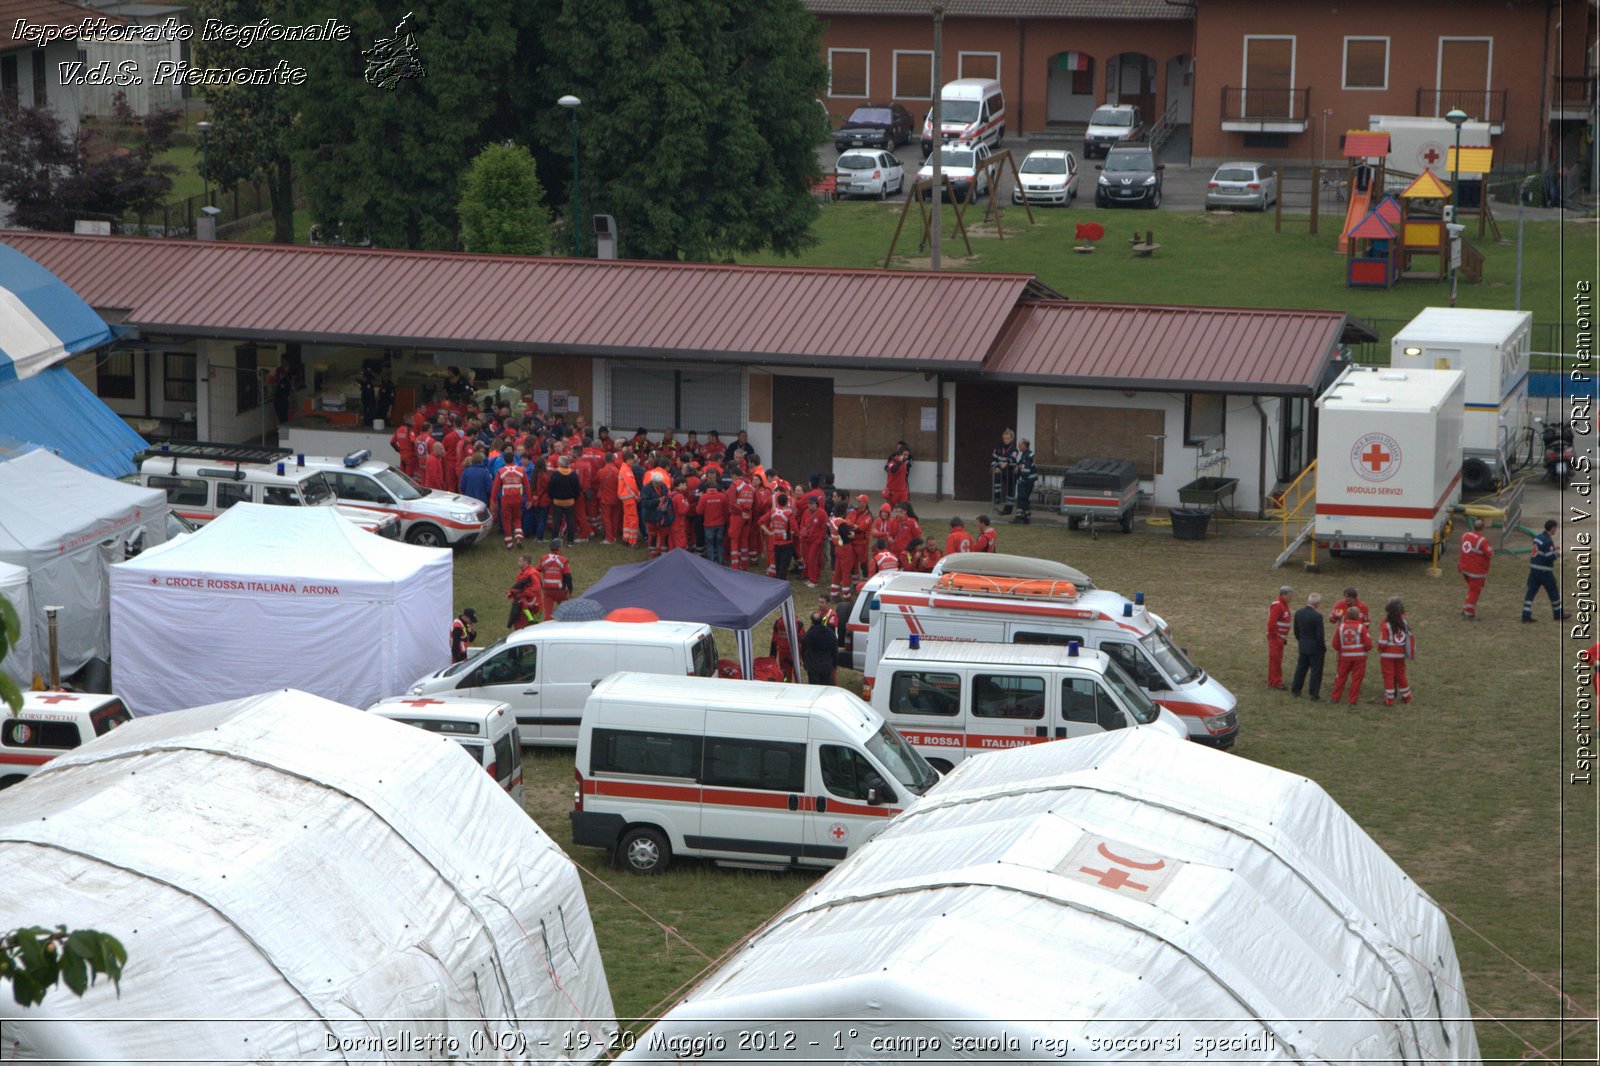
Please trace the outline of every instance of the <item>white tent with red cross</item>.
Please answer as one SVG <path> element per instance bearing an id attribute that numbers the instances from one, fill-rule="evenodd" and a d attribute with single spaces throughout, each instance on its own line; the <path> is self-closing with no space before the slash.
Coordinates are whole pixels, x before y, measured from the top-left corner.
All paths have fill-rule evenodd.
<path id="1" fill-rule="evenodd" d="M 1479 1052 L 1453 943 L 1442 911 L 1317 784 L 1307 779 L 1143 728 L 987 754 L 967 760 L 877 836 L 758 931 L 639 1040 L 630 1062 L 661 1057 L 653 1048 L 709 1048 L 700 1058 L 752 1057 L 740 1035 L 754 1032 L 775 1049 L 754 1057 L 842 1061 L 1081 1060 L 1110 1061 L 1479 1062 Z"/>

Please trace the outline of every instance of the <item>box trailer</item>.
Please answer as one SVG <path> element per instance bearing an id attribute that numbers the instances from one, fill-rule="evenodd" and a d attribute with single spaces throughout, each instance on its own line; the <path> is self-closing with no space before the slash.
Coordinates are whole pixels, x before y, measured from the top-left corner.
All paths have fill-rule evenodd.
<path id="1" fill-rule="evenodd" d="M 1528 396 L 1532 317 L 1530 312 L 1433 307 L 1425 309 L 1397 333 L 1392 340 L 1390 366 L 1399 369 L 1457 369 L 1465 375 L 1462 484 L 1467 492 L 1491 492 L 1508 477 L 1510 468 L 1525 437 L 1530 415 Z"/>
<path id="2" fill-rule="evenodd" d="M 1443 533 L 1452 505 L 1460 499 L 1465 375 L 1459 370 L 1402 370 L 1351 366 L 1315 401 L 1319 414 L 1315 531 L 1316 544 L 1336 555 L 1348 551 L 1396 552 L 1429 556 Z"/>
<path id="3" fill-rule="evenodd" d="M 1385 164 L 1389 169 L 1413 176 L 1429 169 L 1438 177 L 1449 183 L 1452 176 L 1448 166 L 1448 151 L 1457 144 L 1455 127 L 1445 118 L 1384 115 L 1369 115 L 1369 128 L 1390 133 L 1390 151 Z M 1470 120 L 1462 124 L 1459 143 L 1464 147 L 1491 146 L 1494 129 L 1486 122 Z M 1463 170 L 1458 175 L 1462 181 L 1478 182 L 1483 176 L 1480 172 Z"/>

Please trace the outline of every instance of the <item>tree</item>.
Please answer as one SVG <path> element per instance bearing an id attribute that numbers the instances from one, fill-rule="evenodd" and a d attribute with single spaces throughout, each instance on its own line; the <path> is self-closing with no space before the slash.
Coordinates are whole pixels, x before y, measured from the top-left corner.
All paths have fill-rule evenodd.
<path id="1" fill-rule="evenodd" d="M 225 187 L 244 180 L 260 181 L 268 187 L 274 222 L 274 243 L 293 243 L 294 185 L 290 138 L 304 91 L 297 86 L 206 85 L 201 90 L 210 105 L 212 126 L 207 137 L 205 159 L 207 176 L 216 186 Z M 252 25 L 264 20 L 275 25 L 290 21 L 284 0 L 196 0 L 192 8 L 194 22 L 203 26 L 208 19 L 216 19 L 227 25 Z M 268 69 L 283 60 L 297 66 L 307 46 L 264 40 L 250 44 L 249 66 Z M 198 35 L 194 40 L 194 62 L 197 67 L 231 67 L 239 65 L 240 49 L 226 41 L 205 41 Z M 325 43 L 314 43 L 310 48 L 338 47 Z"/>
<path id="2" fill-rule="evenodd" d="M 565 92 L 580 96 L 581 189 L 585 208 L 615 215 L 629 257 L 708 260 L 767 248 L 790 255 L 813 243 L 809 228 L 819 209 L 809 189 L 820 173 L 814 146 L 821 137 L 822 114 L 816 103 L 827 81 L 818 24 L 797 0 L 545 0 L 560 7 L 550 23 L 535 96 L 522 102 L 531 122 L 526 141 L 542 147 L 538 161 L 546 175 L 565 174 L 559 162 L 570 159 L 570 115 L 552 104 Z"/>
<path id="3" fill-rule="evenodd" d="M 463 181 L 459 212 L 463 246 L 470 252 L 541 255 L 549 251 L 551 218 L 537 174 L 534 159 L 526 147 L 504 144 L 488 146 L 474 159 Z"/>
<path id="4" fill-rule="evenodd" d="M 103 135 L 81 125 L 76 134 L 68 137 L 55 113 L 47 108 L 20 108 L 0 103 L 0 198 L 13 204 L 9 224 L 39 230 L 70 231 L 78 218 L 116 219 L 131 214 L 147 214 L 158 208 L 170 192 L 174 166 L 155 162 L 158 155 L 171 146 L 178 112 L 165 111 L 146 116 L 135 116 L 120 93 L 115 97 L 112 124 Z"/>

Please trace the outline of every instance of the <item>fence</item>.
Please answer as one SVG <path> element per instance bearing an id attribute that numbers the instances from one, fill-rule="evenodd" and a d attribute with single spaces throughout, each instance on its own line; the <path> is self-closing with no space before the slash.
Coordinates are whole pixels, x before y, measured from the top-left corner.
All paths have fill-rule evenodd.
<path id="1" fill-rule="evenodd" d="M 117 234 L 166 237 L 194 237 L 196 230 L 195 222 L 206 205 L 206 197 L 203 193 L 163 205 L 156 211 L 113 223 L 113 229 Z M 266 185 L 255 182 L 240 182 L 230 187 L 213 190 L 210 204 L 218 209 L 217 224 L 219 228 L 271 211 L 271 199 Z"/>
<path id="2" fill-rule="evenodd" d="M 1222 86 L 1221 91 L 1221 116 L 1224 121 L 1306 121 L 1310 113 L 1310 88 L 1249 88 Z"/>

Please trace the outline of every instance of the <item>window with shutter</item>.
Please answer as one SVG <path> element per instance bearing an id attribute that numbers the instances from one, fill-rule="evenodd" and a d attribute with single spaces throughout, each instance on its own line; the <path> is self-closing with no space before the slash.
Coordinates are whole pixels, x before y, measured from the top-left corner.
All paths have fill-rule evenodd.
<path id="1" fill-rule="evenodd" d="M 1345 45 L 1343 88 L 1347 90 L 1381 90 L 1387 88 L 1389 38 L 1375 38 L 1346 37 Z"/>
<path id="2" fill-rule="evenodd" d="M 932 96 L 932 53 L 917 51 L 895 51 L 894 56 L 894 71 L 893 94 L 895 99 L 931 100 Z"/>
<path id="3" fill-rule="evenodd" d="M 841 97 L 864 98 L 868 96 L 870 85 L 870 54 L 867 50 L 849 49 L 829 49 L 830 82 L 829 95 L 836 98 Z"/>

